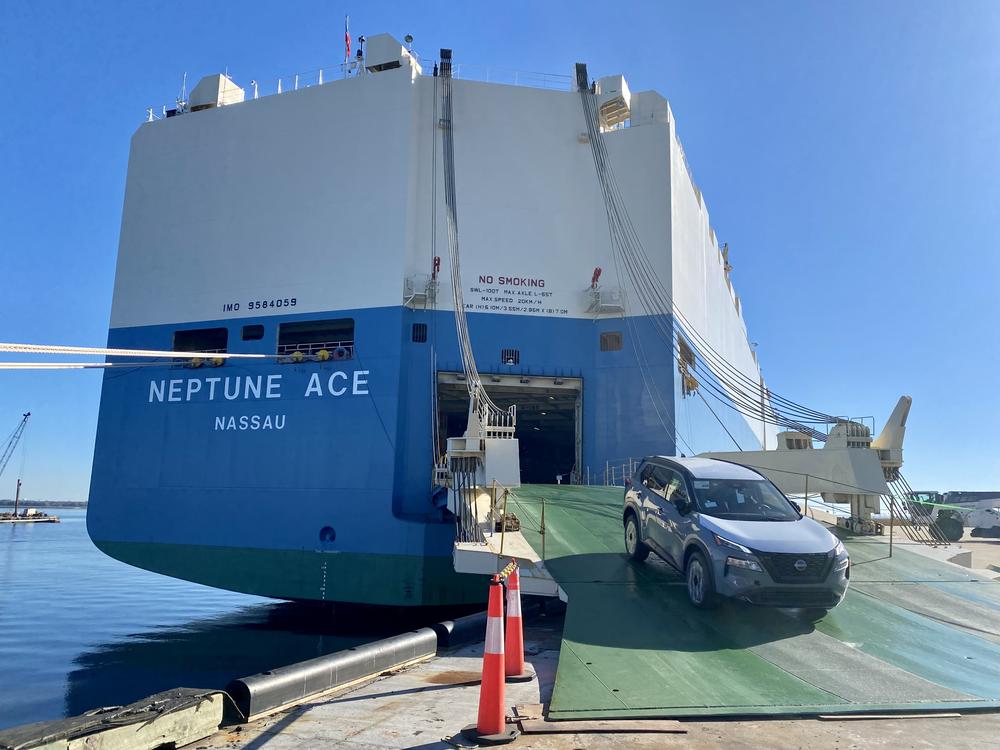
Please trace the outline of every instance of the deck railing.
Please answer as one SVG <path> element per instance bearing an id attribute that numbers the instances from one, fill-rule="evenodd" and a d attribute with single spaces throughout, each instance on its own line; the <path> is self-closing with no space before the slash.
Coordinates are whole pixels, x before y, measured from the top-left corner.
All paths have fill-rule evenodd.
<path id="1" fill-rule="evenodd" d="M 251 79 L 249 83 L 243 86 L 246 101 L 328 84 L 343 79 L 373 74 L 363 70 L 356 59 L 348 62 L 267 79 Z M 456 64 L 453 68 L 453 79 L 470 80 L 552 90 L 572 91 L 573 78 L 569 75 L 519 70 L 500 67 L 474 64 Z M 184 113 L 185 103 L 178 99 L 172 104 L 146 108 L 146 121 L 151 122 Z M 433 66 L 437 61 L 432 58 L 419 58 L 424 77 L 432 75 Z"/>
<path id="2" fill-rule="evenodd" d="M 283 356 L 288 356 L 297 352 L 307 355 L 314 355 L 324 350 L 330 353 L 334 359 L 354 359 L 354 340 L 345 340 L 343 341 L 336 341 L 278 345 L 277 354 Z M 343 356 L 336 356 L 339 351 Z"/>

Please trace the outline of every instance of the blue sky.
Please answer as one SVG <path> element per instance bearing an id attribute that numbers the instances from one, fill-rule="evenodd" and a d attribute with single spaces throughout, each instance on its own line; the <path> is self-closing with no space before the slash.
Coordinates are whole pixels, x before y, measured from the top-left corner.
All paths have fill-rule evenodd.
<path id="1" fill-rule="evenodd" d="M 941 490 L 1000 488 L 998 280 L 997 226 L 1000 209 L 1000 2 L 853 1 L 845 2 L 446 3 L 224 2 L 39 2 L 4 0 L 0 9 L 0 276 L 3 286 L 0 340 L 101 345 L 106 337 L 129 142 L 147 107 L 172 102 L 186 70 L 190 81 L 227 68 L 237 81 L 264 80 L 334 64 L 342 57 L 342 15 L 351 12 L 353 33 L 413 33 L 417 50 L 427 56 L 448 45 L 460 62 L 569 74 L 575 61 L 587 62 L 593 76 L 624 72 L 633 90 L 656 89 L 670 99 L 685 149 L 720 239 L 730 243 L 734 277 L 771 388 L 825 412 L 874 416 L 880 425 L 901 393 L 913 396 L 904 470 L 913 485 Z M 26 493 L 29 498 L 83 498 L 87 495 L 101 375 L 73 372 L 0 374 L 0 432 L 5 437 L 26 409 L 34 413 L 28 439 Z M 12 496 L 18 456 L 0 481 L 0 497 Z"/>

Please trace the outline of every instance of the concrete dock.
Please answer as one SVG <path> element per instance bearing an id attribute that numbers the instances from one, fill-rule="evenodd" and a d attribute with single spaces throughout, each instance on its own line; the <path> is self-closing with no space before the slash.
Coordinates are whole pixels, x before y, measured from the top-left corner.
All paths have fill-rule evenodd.
<path id="1" fill-rule="evenodd" d="M 818 622 L 802 622 L 793 611 L 749 608 L 735 603 L 706 614 L 689 607 L 676 572 L 652 558 L 644 565 L 629 564 L 621 552 L 620 489 L 537 487 L 521 487 L 511 500 L 525 537 L 569 596 L 567 611 L 531 619 L 526 632 L 526 655 L 539 677 L 534 683 L 508 685 L 506 700 L 513 716 L 543 712 L 548 725 L 544 733 L 525 732 L 515 746 L 544 748 L 655 747 L 981 747 L 995 742 L 1000 704 L 1000 583 L 956 565 L 898 546 L 890 557 L 883 539 L 846 538 L 853 559 L 852 588 L 845 603 Z M 475 720 L 482 645 L 478 644 L 439 653 L 436 658 L 341 695 L 268 717 L 215 737 L 203 747 L 261 747 L 430 748 L 469 747 L 458 731 Z M 546 503 L 546 545 L 541 540 L 541 499 Z M 599 719 L 609 731 L 581 731 Z M 650 731 L 671 724 L 672 731 Z"/>
<path id="2" fill-rule="evenodd" d="M 402 672 L 375 680 L 346 694 L 317 701 L 243 725 L 230 727 L 193 746 L 199 748 L 245 750 L 320 747 L 350 750 L 438 750 L 472 746 L 458 732 L 476 718 L 482 645 L 463 647 Z M 524 734 L 510 747 L 561 750 L 628 747 L 645 748 L 824 748 L 982 748 L 994 745 L 1000 720 L 996 713 L 976 713 L 959 716 L 939 713 L 935 716 L 826 720 L 699 720 L 678 722 L 681 733 L 643 732 L 642 722 L 621 721 L 619 730 L 602 732 L 574 732 L 575 722 L 561 722 L 561 733 Z M 549 703 L 553 691 L 563 623 L 561 617 L 535 618 L 526 629 L 526 656 L 538 674 L 536 682 L 507 685 L 507 703 L 512 706 Z"/>

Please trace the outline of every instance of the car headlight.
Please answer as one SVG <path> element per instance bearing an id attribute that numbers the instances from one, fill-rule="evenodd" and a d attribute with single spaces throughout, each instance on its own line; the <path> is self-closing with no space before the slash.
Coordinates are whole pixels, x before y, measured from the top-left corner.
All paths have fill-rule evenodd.
<path id="1" fill-rule="evenodd" d="M 726 563 L 727 567 L 738 568 L 758 572 L 762 572 L 761 565 L 754 560 L 741 559 L 743 558 L 728 557 Z"/>
<path id="2" fill-rule="evenodd" d="M 839 557 L 847 554 L 846 549 L 842 541 L 838 540 L 835 548 L 834 549 L 834 556 Z"/>
<path id="3" fill-rule="evenodd" d="M 717 545 L 724 548 L 738 551 L 751 556 L 753 552 L 751 549 L 713 533 L 714 539 Z"/>

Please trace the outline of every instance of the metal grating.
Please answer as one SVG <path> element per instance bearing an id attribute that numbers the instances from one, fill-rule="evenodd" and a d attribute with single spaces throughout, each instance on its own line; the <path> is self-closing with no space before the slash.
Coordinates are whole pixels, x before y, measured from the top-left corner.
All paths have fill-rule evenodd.
<path id="1" fill-rule="evenodd" d="M 520 354 L 518 349 L 508 348 L 501 349 L 501 363 L 504 365 L 518 365 L 520 362 Z"/>
<path id="2" fill-rule="evenodd" d="M 830 553 L 797 554 L 793 553 L 768 553 L 755 551 L 755 555 L 759 558 L 773 580 L 778 583 L 819 583 L 825 580 L 833 559 Z"/>

